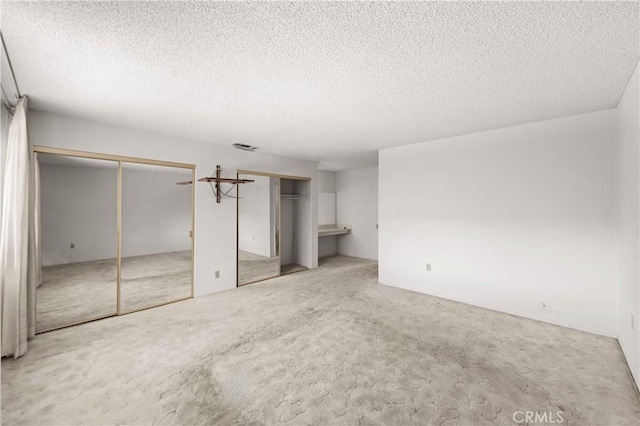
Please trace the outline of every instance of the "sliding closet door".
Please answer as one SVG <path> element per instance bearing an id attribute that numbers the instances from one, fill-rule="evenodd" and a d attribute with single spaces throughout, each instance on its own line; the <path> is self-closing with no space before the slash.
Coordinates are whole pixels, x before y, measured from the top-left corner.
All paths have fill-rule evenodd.
<path id="1" fill-rule="evenodd" d="M 52 154 L 38 153 L 37 157 L 40 164 L 41 204 L 42 282 L 36 291 L 36 332 L 41 332 L 117 314 L 117 208 L 118 162 Z"/>
<path id="2" fill-rule="evenodd" d="M 194 180 L 191 169 L 122 162 L 121 191 L 121 258 L 120 313 L 126 313 L 192 297 L 192 209 L 193 205 L 191 184 L 181 185 L 177 184 Z"/>

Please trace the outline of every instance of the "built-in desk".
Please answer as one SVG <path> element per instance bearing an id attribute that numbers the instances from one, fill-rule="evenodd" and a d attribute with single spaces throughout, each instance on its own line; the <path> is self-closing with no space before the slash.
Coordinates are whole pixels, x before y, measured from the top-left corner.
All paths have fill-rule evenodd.
<path id="1" fill-rule="evenodd" d="M 318 230 L 318 237 L 334 236 L 339 235 L 349 234 L 352 228 L 351 225 L 333 224 L 328 225 L 319 225 Z"/>

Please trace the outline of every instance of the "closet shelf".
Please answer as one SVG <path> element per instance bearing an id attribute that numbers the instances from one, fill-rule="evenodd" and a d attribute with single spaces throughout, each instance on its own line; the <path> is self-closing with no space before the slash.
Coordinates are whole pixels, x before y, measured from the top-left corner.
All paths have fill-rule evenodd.
<path id="1" fill-rule="evenodd" d="M 352 227 L 351 225 L 344 225 L 332 224 L 330 225 L 320 225 L 318 228 L 318 237 L 332 236 L 339 235 L 350 234 Z"/>
<path id="2" fill-rule="evenodd" d="M 288 194 L 281 194 L 281 198 L 284 199 L 296 200 L 303 199 L 307 199 L 307 197 L 306 195 Z"/>

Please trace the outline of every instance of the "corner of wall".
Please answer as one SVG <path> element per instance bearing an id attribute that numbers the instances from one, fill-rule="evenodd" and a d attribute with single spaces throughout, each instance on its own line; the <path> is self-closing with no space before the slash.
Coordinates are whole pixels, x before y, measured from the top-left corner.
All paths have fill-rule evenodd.
<path id="1" fill-rule="evenodd" d="M 637 385 L 640 386 L 640 221 L 640 74 L 637 65 L 616 108 L 615 144 L 616 148 L 616 230 L 616 269 L 615 274 L 617 295 L 618 341 Z"/>
<path id="2" fill-rule="evenodd" d="M 607 110 L 382 150 L 379 163 L 380 282 L 461 302 L 609 336 L 615 336 L 617 327 L 615 283 L 615 195 L 613 134 L 616 111 Z M 425 262 L 433 264 L 432 272 L 425 273 Z M 397 185 L 403 182 L 421 182 L 417 185 Z M 545 312 L 540 311 L 540 302 L 545 302 Z M 591 295 L 576 299 L 577 294 Z"/>

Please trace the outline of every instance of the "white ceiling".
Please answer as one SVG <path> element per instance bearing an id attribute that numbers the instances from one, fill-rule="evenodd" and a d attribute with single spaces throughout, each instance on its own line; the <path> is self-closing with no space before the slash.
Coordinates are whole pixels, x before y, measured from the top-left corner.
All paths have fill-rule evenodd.
<path id="1" fill-rule="evenodd" d="M 376 164 L 377 149 L 615 107 L 638 60 L 638 2 L 608 2 L 358 3 L 348 2 L 296 3 L 264 2 L 118 2 L 114 3 L 2 2 L 2 30 L 21 92 L 30 95 L 33 108 L 221 144 L 242 143 L 257 145 L 261 151 L 320 161 L 324 169 L 339 169 Z"/>

